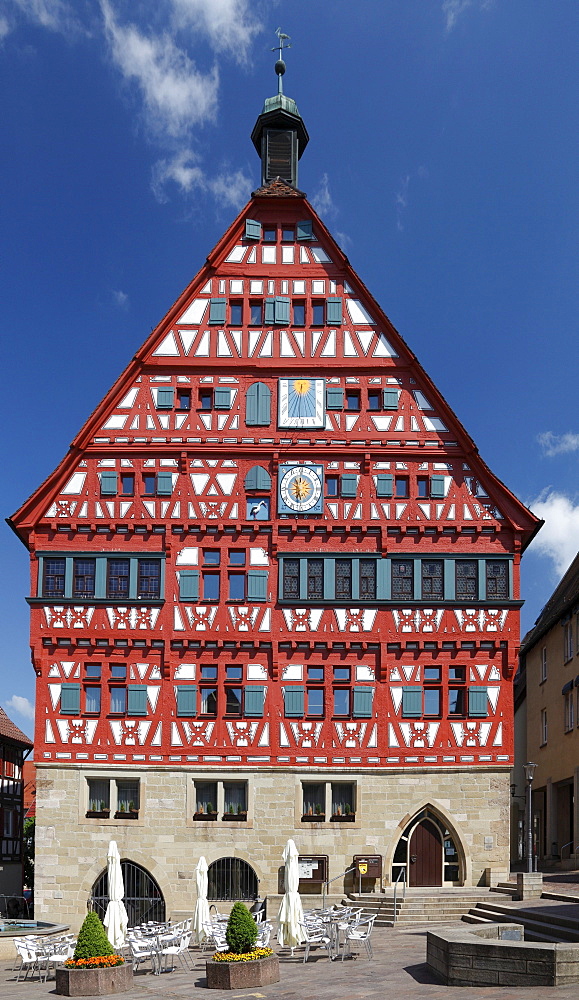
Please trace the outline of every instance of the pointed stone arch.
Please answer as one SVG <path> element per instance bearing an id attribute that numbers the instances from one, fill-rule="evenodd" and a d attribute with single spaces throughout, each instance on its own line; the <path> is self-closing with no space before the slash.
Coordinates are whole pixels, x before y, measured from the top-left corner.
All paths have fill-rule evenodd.
<path id="1" fill-rule="evenodd" d="M 454 842 L 458 854 L 459 876 L 462 885 L 472 885 L 472 860 L 465 833 L 460 822 L 436 799 L 424 797 L 416 802 L 413 809 L 405 814 L 400 820 L 393 832 L 389 846 L 384 859 L 386 873 L 390 878 L 394 861 L 396 849 L 405 831 L 420 822 L 421 814 L 428 813 L 444 827 L 448 830 Z"/>

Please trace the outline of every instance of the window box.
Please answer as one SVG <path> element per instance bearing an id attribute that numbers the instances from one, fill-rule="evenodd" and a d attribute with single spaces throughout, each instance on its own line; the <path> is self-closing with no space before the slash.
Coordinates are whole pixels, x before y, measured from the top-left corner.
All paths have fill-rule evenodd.
<path id="1" fill-rule="evenodd" d="M 133 820 L 138 819 L 139 811 L 135 809 L 131 809 L 123 811 L 116 811 L 114 819 L 124 819 Z"/>
<path id="2" fill-rule="evenodd" d="M 94 810 L 89 809 L 86 813 L 86 818 L 108 819 L 110 816 L 110 809 Z"/>
<path id="3" fill-rule="evenodd" d="M 212 812 L 197 812 L 193 814 L 193 819 L 199 821 L 216 821 L 218 815 L 217 811 Z"/>
<path id="4" fill-rule="evenodd" d="M 241 811 L 243 812 L 231 813 L 224 813 L 222 817 L 223 821 L 239 821 L 243 822 L 247 821 L 247 811 Z"/>
<path id="5" fill-rule="evenodd" d="M 311 814 L 307 814 L 302 816 L 302 822 L 325 822 L 325 813 L 321 813 L 317 814 L 313 813 Z"/>
<path id="6" fill-rule="evenodd" d="M 333 822 L 354 822 L 356 818 L 355 813 L 352 812 L 348 813 L 340 813 L 332 815 L 330 821 Z"/>

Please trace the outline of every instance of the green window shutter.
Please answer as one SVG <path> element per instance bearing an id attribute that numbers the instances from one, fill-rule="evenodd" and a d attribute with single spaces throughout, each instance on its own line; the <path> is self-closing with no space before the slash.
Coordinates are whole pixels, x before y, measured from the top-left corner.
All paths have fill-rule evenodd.
<path id="1" fill-rule="evenodd" d="M 344 402 L 344 392 L 343 388 L 335 387 L 328 387 L 326 390 L 326 405 L 327 409 L 339 410 L 343 410 Z"/>
<path id="2" fill-rule="evenodd" d="M 63 683 L 61 687 L 61 691 L 60 708 L 61 714 L 67 714 L 76 715 L 80 714 L 80 684 L 67 683 Z"/>
<path id="3" fill-rule="evenodd" d="M 409 718 L 422 718 L 422 687 L 403 687 L 402 708 L 402 716 Z"/>
<path id="4" fill-rule="evenodd" d="M 353 692 L 353 716 L 357 718 L 368 718 L 372 717 L 372 708 L 374 689 L 370 687 L 354 687 Z"/>
<path id="5" fill-rule="evenodd" d="M 267 593 L 268 571 L 260 570 L 249 570 L 247 577 L 247 596 L 248 600 L 265 601 L 267 598 Z"/>
<path id="6" fill-rule="evenodd" d="M 177 705 L 177 716 L 184 717 L 196 717 L 197 693 L 197 685 L 179 685 L 176 687 Z"/>
<path id="7" fill-rule="evenodd" d="M 246 219 L 245 226 L 245 237 L 248 239 L 257 240 L 261 239 L 261 232 L 262 230 L 261 223 L 258 221 Z"/>
<path id="8" fill-rule="evenodd" d="M 276 301 L 275 298 L 265 298 L 265 316 L 264 320 L 266 325 L 273 325 L 275 322 L 275 305 Z"/>
<path id="9" fill-rule="evenodd" d="M 269 387 L 264 383 L 259 382 L 251 385 L 248 389 L 246 396 L 246 426 L 266 426 L 270 424 L 271 420 L 271 393 Z"/>
<path id="10" fill-rule="evenodd" d="M 430 481 L 430 496 L 436 498 L 445 498 L 445 476 L 431 476 Z"/>
<path id="11" fill-rule="evenodd" d="M 290 300 L 291 299 L 277 296 L 275 300 L 275 323 L 281 325 L 288 325 L 290 322 Z"/>
<path id="12" fill-rule="evenodd" d="M 305 220 L 297 223 L 297 233 L 296 231 L 297 240 L 309 240 L 313 238 L 312 220 Z"/>
<path id="13" fill-rule="evenodd" d="M 127 715 L 147 715 L 147 685 L 128 685 Z"/>
<path id="14" fill-rule="evenodd" d="M 261 490 L 271 490 L 271 478 L 266 470 L 260 466 L 255 466 L 250 469 L 246 475 L 244 482 L 245 489 L 248 491 Z"/>
<path id="15" fill-rule="evenodd" d="M 264 706 L 266 690 L 265 686 L 261 685 L 246 685 L 244 689 L 244 716 L 250 718 L 262 718 L 264 713 Z"/>
<path id="16" fill-rule="evenodd" d="M 157 402 L 156 404 L 158 409 L 170 409 L 173 407 L 174 397 L 174 392 L 173 388 L 157 388 Z"/>
<path id="17" fill-rule="evenodd" d="M 328 325 L 341 325 L 343 320 L 342 313 L 342 297 L 332 297 L 327 299 L 326 306 L 326 321 Z"/>
<path id="18" fill-rule="evenodd" d="M 398 407 L 399 394 L 398 390 L 394 389 L 383 389 L 383 404 L 385 409 L 397 409 Z"/>
<path id="19" fill-rule="evenodd" d="M 231 409 L 232 398 L 231 397 L 231 389 L 221 388 L 217 387 L 214 391 L 214 400 L 213 404 L 215 409 L 227 410 Z"/>
<path id="20" fill-rule="evenodd" d="M 195 570 L 179 570 L 179 600 L 198 600 L 199 596 L 199 571 Z"/>
<path id="21" fill-rule="evenodd" d="M 103 471 L 101 474 L 101 495 L 106 496 L 116 495 L 118 491 L 117 486 L 117 473 L 113 471 Z"/>
<path id="22" fill-rule="evenodd" d="M 226 299 L 222 298 L 211 298 L 210 303 L 209 324 L 224 324 L 226 319 Z"/>
<path id="23" fill-rule="evenodd" d="M 157 495 L 164 496 L 172 496 L 173 480 L 172 473 L 168 471 L 162 471 L 157 473 L 157 481 L 156 485 L 157 491 Z"/>
<path id="24" fill-rule="evenodd" d="M 343 474 L 340 478 L 340 493 L 342 497 L 356 497 L 358 478 L 356 475 L 348 474 Z"/>
<path id="25" fill-rule="evenodd" d="M 283 687 L 284 704 L 286 717 L 303 717 L 304 713 L 304 686 Z"/>
<path id="26" fill-rule="evenodd" d="M 468 713 L 470 717 L 484 718 L 488 716 L 488 710 L 487 687 L 469 687 L 468 692 Z"/>
<path id="27" fill-rule="evenodd" d="M 393 476 L 390 474 L 379 474 L 376 478 L 376 493 L 377 497 L 393 497 Z"/>

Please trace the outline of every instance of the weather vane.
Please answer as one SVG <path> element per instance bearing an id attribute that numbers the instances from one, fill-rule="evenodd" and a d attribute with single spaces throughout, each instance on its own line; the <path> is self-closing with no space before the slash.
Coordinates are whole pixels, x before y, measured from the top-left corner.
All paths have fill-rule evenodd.
<path id="1" fill-rule="evenodd" d="M 277 46 L 273 47 L 271 51 L 279 51 L 278 59 L 275 65 L 275 71 L 278 76 L 278 93 L 283 94 L 282 78 L 286 69 L 286 65 L 282 57 L 284 49 L 291 47 L 291 40 L 290 36 L 282 32 L 281 27 L 278 27 L 275 32 L 278 37 L 279 42 Z"/>

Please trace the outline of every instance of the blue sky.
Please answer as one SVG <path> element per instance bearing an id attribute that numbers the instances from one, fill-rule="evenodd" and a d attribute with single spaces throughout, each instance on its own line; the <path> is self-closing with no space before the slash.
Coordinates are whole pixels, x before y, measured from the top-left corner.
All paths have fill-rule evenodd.
<path id="1" fill-rule="evenodd" d="M 8 517 L 55 467 L 82 423 L 193 275 L 259 181 L 259 162 L 248 137 L 265 98 L 276 91 L 273 48 L 278 24 L 291 36 L 284 90 L 297 101 L 311 137 L 300 166 L 300 185 L 351 258 L 351 262 L 448 400 L 496 474 L 547 523 L 523 560 L 523 630 L 528 629 L 579 547 L 577 304 L 579 4 L 564 0 L 325 0 L 0 0 L 0 49 L 2 192 L 0 203 L 0 311 L 5 423 L 1 510 Z M 29 733 L 35 681 L 29 658 L 27 552 L 7 526 L 1 530 L 3 639 L 0 705 Z"/>

